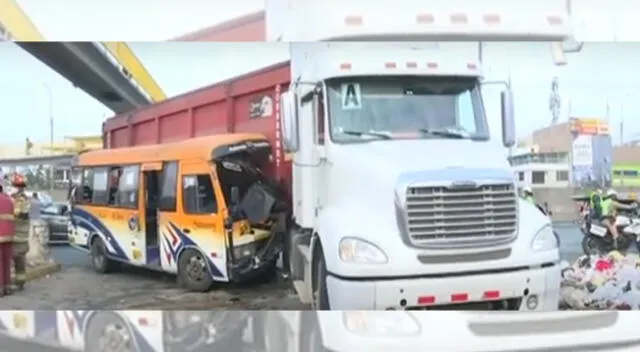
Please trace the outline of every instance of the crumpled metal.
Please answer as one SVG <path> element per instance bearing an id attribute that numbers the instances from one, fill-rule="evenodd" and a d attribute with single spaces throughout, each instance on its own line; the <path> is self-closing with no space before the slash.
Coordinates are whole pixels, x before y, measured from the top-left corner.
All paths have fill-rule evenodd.
<path id="1" fill-rule="evenodd" d="M 566 261 L 561 262 L 562 276 L 560 297 L 561 308 L 578 310 L 587 309 L 626 310 L 640 310 L 640 256 L 635 253 L 623 254 L 618 251 L 613 251 L 605 255 L 584 255 L 580 257 L 572 264 Z"/>

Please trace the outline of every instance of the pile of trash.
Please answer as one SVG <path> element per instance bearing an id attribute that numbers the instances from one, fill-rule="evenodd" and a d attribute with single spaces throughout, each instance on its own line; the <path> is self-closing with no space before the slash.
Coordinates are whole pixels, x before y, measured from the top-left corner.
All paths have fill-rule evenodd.
<path id="1" fill-rule="evenodd" d="M 582 256 L 571 265 L 565 260 L 562 265 L 561 309 L 579 310 L 583 309 L 590 310 L 598 309 L 607 310 L 640 310 L 640 256 L 634 252 L 624 255 L 617 251 L 613 251 L 606 255 L 600 255 Z"/>

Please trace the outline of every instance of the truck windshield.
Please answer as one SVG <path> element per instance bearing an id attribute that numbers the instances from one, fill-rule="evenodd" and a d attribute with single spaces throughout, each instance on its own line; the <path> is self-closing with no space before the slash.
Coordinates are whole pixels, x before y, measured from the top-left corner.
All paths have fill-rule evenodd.
<path id="1" fill-rule="evenodd" d="M 327 81 L 329 118 L 331 138 L 335 143 L 350 143 L 385 139 L 451 138 L 460 139 L 489 140 L 489 132 L 477 78 L 448 76 L 432 77 L 403 76 L 385 77 L 356 77 L 332 79 Z"/>

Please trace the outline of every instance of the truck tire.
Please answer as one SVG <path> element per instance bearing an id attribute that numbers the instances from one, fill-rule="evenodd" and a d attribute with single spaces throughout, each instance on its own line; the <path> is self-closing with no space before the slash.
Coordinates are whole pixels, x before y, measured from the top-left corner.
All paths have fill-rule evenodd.
<path id="1" fill-rule="evenodd" d="M 183 287 L 192 292 L 206 292 L 210 290 L 213 284 L 213 280 L 206 261 L 207 260 L 202 253 L 194 249 L 185 249 L 180 255 L 178 262 L 178 272 L 177 276 L 178 284 Z"/>
<path id="2" fill-rule="evenodd" d="M 117 315 L 113 313 L 104 312 L 100 312 L 90 319 L 85 337 L 85 351 L 124 352 L 138 352 L 133 335 L 128 325 Z"/>
<path id="3" fill-rule="evenodd" d="M 327 273 L 323 250 L 319 243 L 316 252 L 313 256 L 313 267 L 312 298 L 312 306 L 313 310 L 330 310 L 326 281 L 327 277 Z"/>
<path id="4" fill-rule="evenodd" d="M 91 242 L 91 258 L 92 266 L 97 272 L 105 274 L 114 271 L 116 264 L 113 260 L 108 257 L 104 242 L 99 236 L 94 236 Z"/>

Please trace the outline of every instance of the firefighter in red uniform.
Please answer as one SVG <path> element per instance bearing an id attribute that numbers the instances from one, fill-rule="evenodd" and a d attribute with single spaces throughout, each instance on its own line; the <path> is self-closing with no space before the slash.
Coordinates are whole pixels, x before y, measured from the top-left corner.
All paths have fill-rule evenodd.
<path id="1" fill-rule="evenodd" d="M 13 200 L 14 214 L 15 231 L 12 250 L 13 254 L 13 261 L 15 272 L 14 284 L 18 289 L 22 289 L 26 281 L 26 255 L 29 250 L 29 234 L 30 230 L 29 221 L 29 212 L 30 200 L 24 191 L 26 186 L 26 180 L 24 176 L 19 174 L 14 174 L 11 180 L 11 184 L 17 190 L 10 196 Z"/>
<path id="2" fill-rule="evenodd" d="M 0 296 L 10 294 L 11 290 L 11 270 L 13 253 L 12 252 L 12 243 L 15 233 L 14 210 L 13 199 L 4 192 L 0 183 Z"/>

